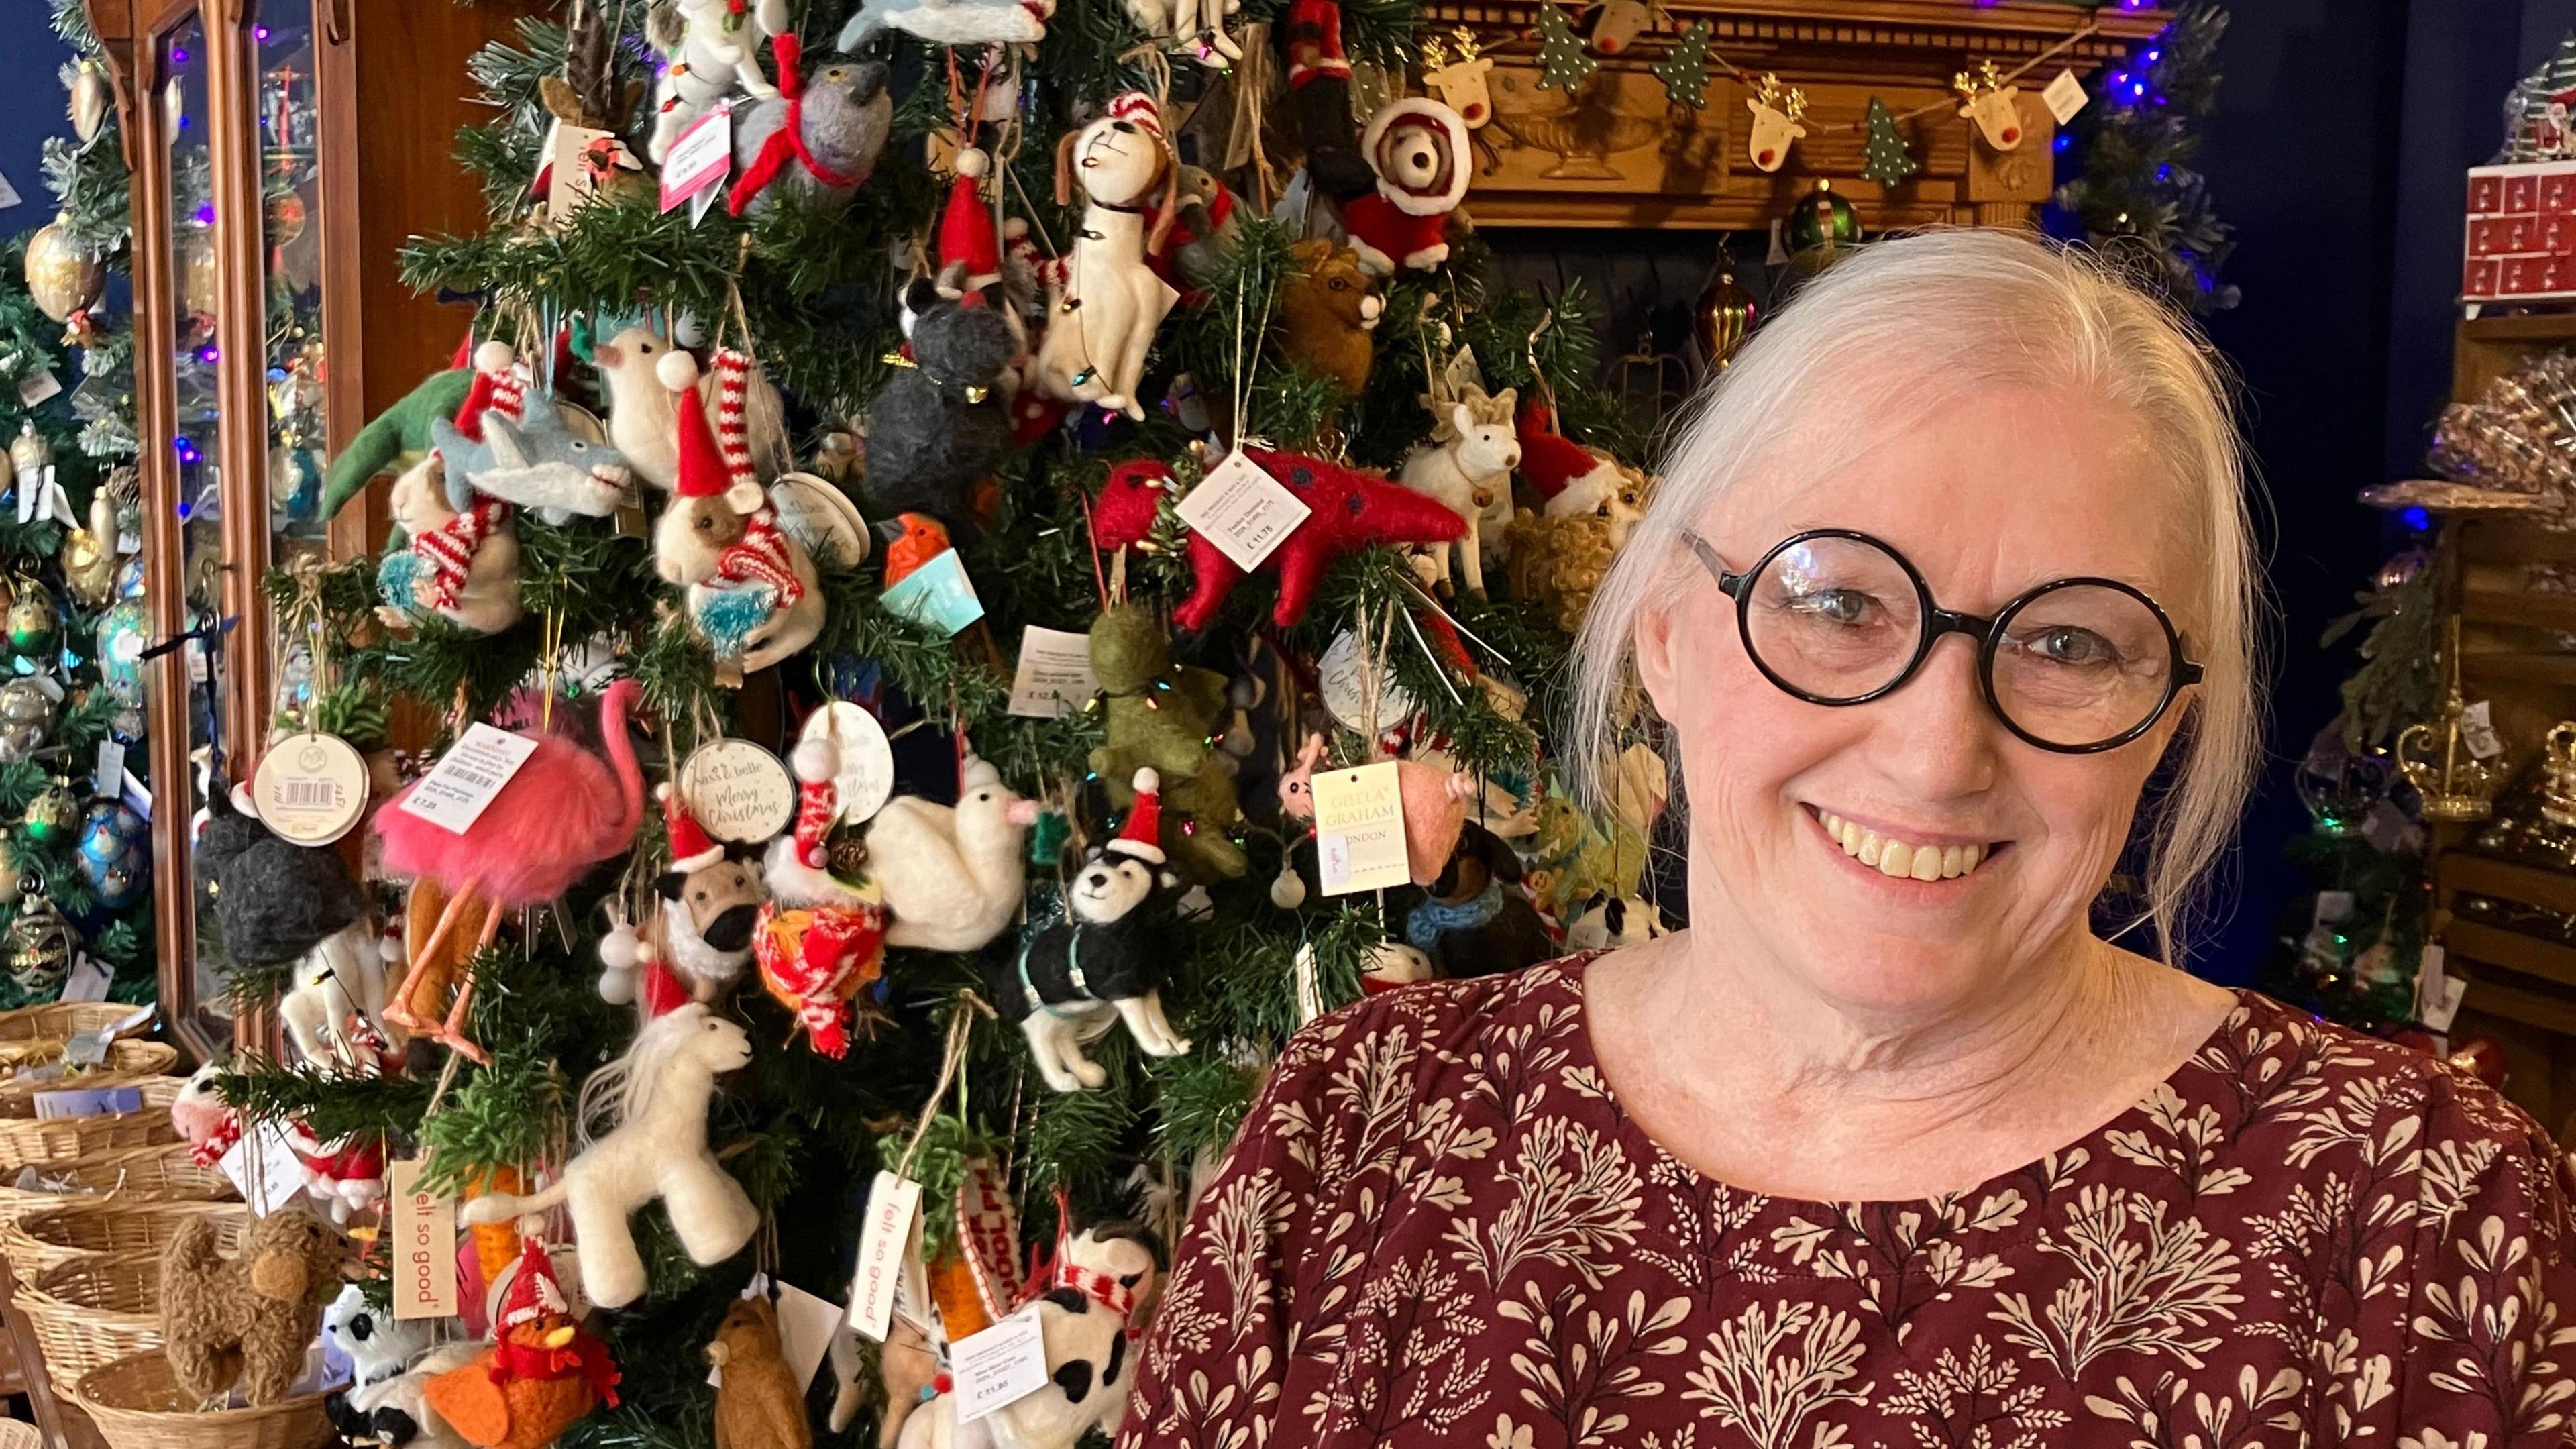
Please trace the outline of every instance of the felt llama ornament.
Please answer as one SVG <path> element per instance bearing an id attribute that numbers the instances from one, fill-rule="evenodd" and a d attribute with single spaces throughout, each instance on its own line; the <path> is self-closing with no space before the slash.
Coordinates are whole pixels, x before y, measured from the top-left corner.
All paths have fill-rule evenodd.
<path id="1" fill-rule="evenodd" d="M 825 615 L 817 570 L 803 545 L 779 523 L 777 512 L 755 474 L 746 435 L 745 404 L 751 363 L 746 354 L 724 349 L 715 356 L 717 426 L 710 427 L 693 357 L 675 349 L 658 366 L 662 380 L 675 396 L 678 434 L 678 488 L 655 530 L 656 569 L 667 582 L 685 586 L 689 613 L 721 664 L 746 673 L 767 667 L 809 646 L 821 630 Z"/>
<path id="2" fill-rule="evenodd" d="M 779 94 L 759 69 L 756 52 L 759 37 L 791 34 L 785 0 L 760 0 L 752 9 L 748 28 L 742 0 L 674 0 L 666 17 L 653 25 L 651 38 L 669 60 L 657 86 L 657 110 L 647 150 L 657 167 L 666 161 L 672 144 L 708 107 L 738 88 L 758 100 Z"/>
<path id="3" fill-rule="evenodd" d="M 802 741 L 793 752 L 792 765 L 799 782 L 799 804 L 791 829 L 771 842 L 764 865 L 773 899 L 761 907 L 753 930 L 753 947 L 765 989 L 792 1012 L 814 1050 L 836 1060 L 847 1054 L 852 998 L 881 975 L 888 917 L 881 889 L 863 872 L 841 873 L 831 859 L 828 838 L 839 812 L 836 784 L 840 761 L 837 747 L 829 737 Z"/>
<path id="4" fill-rule="evenodd" d="M 519 594 L 520 554 L 508 502 L 474 492 L 458 464 L 445 455 L 458 450 L 452 442 L 429 452 L 397 479 L 389 501 L 407 541 L 387 554 L 378 567 L 379 592 L 393 626 L 406 629 L 415 618 L 435 614 L 482 634 L 499 633 L 521 618 Z M 486 416 L 495 412 L 516 417 L 526 405 L 525 383 L 516 374 L 514 351 L 495 339 L 474 350 L 472 381 L 451 422 L 433 428 L 436 438 L 484 442 Z"/>
<path id="5" fill-rule="evenodd" d="M 688 1000 L 712 1002 L 732 987 L 752 958 L 752 940 L 758 911 L 766 899 L 759 871 L 710 836 L 668 782 L 657 787 L 671 855 L 670 867 L 654 880 L 655 905 L 645 931 L 640 932 L 618 912 L 598 950 L 604 970 L 598 988 L 604 1000 L 623 1005 L 641 998 L 648 1015 L 660 1015 Z"/>
<path id="6" fill-rule="evenodd" d="M 459 1219 L 469 1225 L 502 1223 L 564 1205 L 571 1216 L 582 1287 L 598 1306 L 617 1309 L 637 1300 L 647 1287 L 645 1267 L 629 1227 L 631 1214 L 659 1198 L 683 1250 L 701 1267 L 723 1262 L 742 1249 L 759 1226 L 759 1214 L 738 1182 L 725 1173 L 707 1142 L 706 1119 L 718 1076 L 737 1070 L 752 1059 L 748 1037 L 741 1027 L 692 1001 L 646 1023 L 624 1056 L 592 1073 L 582 1086 L 579 1116 L 584 1144 L 552 1186 L 531 1195 L 492 1194 L 465 1205 Z"/>
<path id="7" fill-rule="evenodd" d="M 1362 138 L 1362 150 L 1376 178 L 1374 189 L 1343 204 L 1341 217 L 1365 268 L 1382 276 L 1403 269 L 1431 270 L 1448 260 L 1447 219 L 1464 198 L 1470 176 L 1469 125 L 1458 113 L 1439 101 L 1416 97 L 1389 102 L 1373 116 Z"/>
<path id="8" fill-rule="evenodd" d="M 496 1340 L 468 1363 L 432 1376 L 423 1387 L 423 1398 L 456 1435 L 481 1449 L 548 1449 L 561 1434 L 600 1405 L 617 1406 L 620 1375 L 605 1343 L 579 1325 L 541 1239 L 530 1235 L 494 1323 Z"/>
<path id="9" fill-rule="evenodd" d="M 1147 254 L 1159 250 L 1177 214 L 1178 171 L 1155 100 L 1139 90 L 1115 96 L 1104 115 L 1064 139 L 1058 146 L 1055 195 L 1059 205 L 1071 205 L 1077 175 L 1087 203 L 1072 251 L 1050 269 L 1046 329 L 1035 367 L 1041 391 L 1069 402 L 1090 402 L 1140 421 L 1146 415 L 1138 394 L 1155 331 L 1178 299 L 1178 293 L 1146 263 Z M 1142 209 L 1160 186 L 1159 220 L 1149 236 Z"/>

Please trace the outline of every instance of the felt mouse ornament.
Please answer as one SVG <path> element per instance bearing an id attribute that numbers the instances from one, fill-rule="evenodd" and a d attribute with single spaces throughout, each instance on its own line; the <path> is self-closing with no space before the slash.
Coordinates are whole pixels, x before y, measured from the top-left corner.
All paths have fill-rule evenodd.
<path id="1" fill-rule="evenodd" d="M 1047 329 L 1038 351 L 1034 374 L 1043 393 L 1069 402 L 1088 402 L 1140 421 L 1146 415 L 1139 395 L 1154 334 L 1179 295 L 1145 260 L 1161 248 L 1177 216 L 1178 167 L 1154 98 L 1132 89 L 1112 99 L 1104 115 L 1062 140 L 1057 151 L 1056 200 L 1070 206 L 1077 180 L 1086 201 L 1073 249 L 1048 270 Z M 1149 230 L 1143 210 L 1151 203 L 1158 219 Z"/>
<path id="2" fill-rule="evenodd" d="M 1520 446 L 1519 471 L 1543 499 L 1543 513 L 1550 518 L 1592 513 L 1627 482 L 1625 472 L 1613 458 L 1578 445 L 1562 435 L 1554 405 L 1535 395 L 1519 408 L 1514 424 Z"/>
<path id="3" fill-rule="evenodd" d="M 758 481 L 739 425 L 750 364 L 745 355 L 725 350 L 716 358 L 716 408 L 724 430 L 722 445 L 696 389 L 697 369 L 689 354 L 672 350 L 657 367 L 676 399 L 679 451 L 678 488 L 655 528 L 655 568 L 667 582 L 684 586 L 689 614 L 721 664 L 744 673 L 768 667 L 810 646 L 823 626 L 825 609 L 818 572 L 804 545 L 782 526 L 766 491 Z"/>
<path id="4" fill-rule="evenodd" d="M 1103 610 L 1089 629 L 1089 659 L 1104 696 L 1106 743 L 1089 753 L 1090 768 L 1109 785 L 1113 803 L 1123 808 L 1136 802 L 1130 783 L 1141 771 L 1153 772 L 1174 832 L 1170 845 L 1182 868 L 1194 876 L 1231 879 L 1245 872 L 1245 856 L 1228 836 L 1242 821 L 1231 775 L 1219 765 L 1209 742 L 1219 732 L 1229 704 L 1229 682 L 1218 672 L 1173 662 L 1169 637 L 1150 609 L 1126 604 Z"/>
<path id="5" fill-rule="evenodd" d="M 1102 1086 L 1107 1072 L 1082 1052 L 1082 1042 L 1122 1020 L 1142 1051 L 1160 1058 L 1186 1054 L 1191 1044 L 1171 1029 L 1158 995 L 1175 947 L 1170 935 L 1181 878 L 1168 869 L 1160 833 L 1156 774 L 1147 767 L 1136 771 L 1130 781 L 1134 804 L 1119 835 L 1092 852 L 1065 890 L 1065 915 L 1032 934 L 1016 951 L 987 956 L 985 977 L 1001 1018 L 1020 1026 L 1042 1079 L 1059 1093 Z"/>
<path id="6" fill-rule="evenodd" d="M 431 1377 L 422 1390 L 425 1401 L 460 1439 L 481 1449 L 548 1449 L 562 1433 L 602 1404 L 617 1406 L 620 1375 L 604 1343 L 579 1325 L 542 1243 L 531 1235 L 494 1325 L 497 1340 L 467 1363 Z"/>
<path id="7" fill-rule="evenodd" d="M 882 891 L 863 868 L 835 865 L 829 838 L 838 813 L 839 750 L 828 737 L 802 741 L 793 753 L 792 765 L 799 782 L 799 804 L 790 831 L 771 842 L 764 867 L 773 897 L 757 913 L 751 940 L 765 989 L 792 1012 L 814 1051 L 837 1060 L 848 1052 L 852 998 L 880 977 L 889 918 Z"/>
<path id="8" fill-rule="evenodd" d="M 954 806 L 940 805 L 916 796 L 900 794 L 886 803 L 865 827 L 866 864 L 892 916 L 887 929 L 887 945 L 950 952 L 975 952 L 999 935 L 1019 913 L 1025 891 L 1026 840 L 1040 813 L 1037 803 L 1013 793 L 992 763 L 969 756 L 961 776 L 959 798 Z"/>
<path id="9" fill-rule="evenodd" d="M 523 613 L 519 593 L 520 557 L 511 502 L 473 490 L 462 471 L 470 462 L 489 463 L 487 420 L 518 416 L 526 406 L 526 384 L 516 371 L 514 350 L 495 340 L 476 349 L 471 381 L 452 417 L 431 418 L 427 430 L 435 445 L 397 479 L 388 501 L 405 541 L 387 551 L 377 570 L 382 613 L 388 625 L 401 631 L 419 617 L 437 615 L 480 633 L 496 633 L 516 623 Z"/>
<path id="10" fill-rule="evenodd" d="M 714 1449 L 810 1449 L 814 1435 L 804 1410 L 804 1396 L 782 1349 L 775 1306 L 764 1296 L 755 1295 L 732 1302 L 704 1354 L 720 1378 L 714 1401 Z"/>
<path id="11" fill-rule="evenodd" d="M 239 1383 L 250 1406 L 283 1403 L 304 1366 L 306 1347 L 319 1328 L 323 1298 L 337 1279 L 349 1246 L 339 1233 L 301 1206 L 290 1204 L 250 1223 L 236 1254 L 223 1253 L 214 1216 L 192 1215 L 177 1225 L 161 1253 L 160 1300 L 164 1350 L 174 1383 L 194 1399 L 221 1396 Z"/>
<path id="12" fill-rule="evenodd" d="M 1364 267 L 1382 276 L 1399 269 L 1430 271 L 1449 259 L 1448 220 L 1465 195 L 1471 172 L 1468 123 L 1456 111 L 1436 100 L 1416 97 L 1390 102 L 1373 116 L 1362 138 L 1362 150 L 1376 178 L 1373 189 L 1342 204 L 1342 219 Z"/>

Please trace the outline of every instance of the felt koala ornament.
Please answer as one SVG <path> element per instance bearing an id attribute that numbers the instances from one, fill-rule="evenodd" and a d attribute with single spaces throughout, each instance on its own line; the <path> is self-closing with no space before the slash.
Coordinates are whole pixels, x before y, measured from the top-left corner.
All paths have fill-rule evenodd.
<path id="1" fill-rule="evenodd" d="M 1124 1419 L 1136 1365 L 1129 1325 L 1154 1292 L 1159 1271 L 1153 1250 L 1133 1236 L 1090 1230 L 1059 1240 L 1046 1274 L 1030 1285 L 1044 1344 L 1047 1386 L 974 1422 L 959 1424 L 953 1395 L 941 1393 L 904 1421 L 897 1449 L 1073 1449 L 1089 1432 L 1116 1438 Z"/>
<path id="2" fill-rule="evenodd" d="M 1154 98 L 1132 89 L 1112 99 L 1105 114 L 1063 140 L 1058 146 L 1055 195 L 1059 205 L 1071 205 L 1077 177 L 1087 202 L 1072 251 L 1048 269 L 1047 329 L 1037 355 L 1036 376 L 1041 392 L 1069 402 L 1088 402 L 1141 421 L 1145 414 L 1138 395 L 1155 332 L 1179 294 L 1146 263 L 1147 254 L 1160 250 L 1177 212 L 1178 169 Z M 1158 220 L 1149 233 L 1142 209 L 1153 202 L 1159 188 Z"/>
<path id="3" fill-rule="evenodd" d="M 366 1388 L 400 1376 L 414 1357 L 431 1347 L 433 1322 L 425 1319 L 398 1320 L 391 1312 L 372 1306 L 360 1285 L 350 1282 L 323 1310 L 321 1330 L 325 1343 L 336 1348 L 352 1362 L 351 1389 Z"/>
<path id="4" fill-rule="evenodd" d="M 1373 333 L 1383 315 L 1384 299 L 1377 294 L 1375 277 L 1363 268 L 1356 250 L 1319 238 L 1296 242 L 1290 250 L 1297 268 L 1282 284 L 1278 301 L 1286 356 L 1331 380 L 1347 399 L 1364 393 L 1374 362 Z"/>
<path id="5" fill-rule="evenodd" d="M 891 914 L 886 943 L 896 947 L 953 952 L 979 951 L 1011 923 L 1021 906 L 1025 885 L 1025 837 L 1040 815 L 1037 803 L 1014 794 L 990 762 L 969 757 L 955 806 L 940 805 L 909 794 L 894 797 L 868 821 L 864 838 L 868 868 Z"/>
<path id="6" fill-rule="evenodd" d="M 176 1228 L 161 1253 L 161 1318 L 166 1354 L 175 1384 L 198 1400 L 222 1395 L 239 1383 L 250 1406 L 264 1406 L 284 1402 L 305 1364 L 306 1347 L 319 1328 L 323 1294 L 337 1281 L 348 1247 L 341 1235 L 302 1206 L 290 1204 L 254 1221 L 243 1235 L 238 1255 L 227 1257 L 222 1251 L 215 1218 L 191 1215 Z"/>
<path id="7" fill-rule="evenodd" d="M 803 1386 L 797 1382 L 783 1352 L 775 1307 L 766 1296 L 754 1295 L 731 1303 L 704 1355 L 720 1376 L 714 1407 L 714 1449 L 810 1449 L 814 1435 L 804 1409 Z"/>
<path id="8" fill-rule="evenodd" d="M 666 581 L 685 586 L 689 613 L 721 662 L 747 673 L 767 667 L 810 646 L 823 626 L 825 610 L 818 572 L 806 547 L 781 525 L 768 494 L 753 474 L 747 450 L 721 448 L 696 389 L 696 368 L 688 353 L 672 351 L 659 364 L 664 381 L 677 396 L 679 467 L 677 491 L 655 528 L 655 568 Z M 719 355 L 718 411 L 730 421 L 739 416 L 741 391 L 734 380 L 747 372 L 747 360 L 731 353 Z"/>
<path id="9" fill-rule="evenodd" d="M 1362 150 L 1376 177 L 1374 189 L 1343 204 L 1341 216 L 1364 267 L 1382 276 L 1399 269 L 1432 270 L 1446 262 L 1451 251 L 1447 236 L 1449 216 L 1464 198 L 1470 175 L 1469 125 L 1458 113 L 1439 101 L 1416 97 L 1390 102 L 1373 116 L 1362 138 Z"/>
<path id="10" fill-rule="evenodd" d="M 671 866 L 655 880 L 656 907 L 644 935 L 628 926 L 611 930 L 598 948 L 604 969 L 598 988 L 604 1000 L 623 1005 L 643 996 L 649 1013 L 657 1015 L 684 1000 L 714 1002 L 733 986 L 751 960 L 754 925 L 766 897 L 759 869 L 708 834 L 667 782 L 657 788 L 672 854 Z"/>
<path id="11" fill-rule="evenodd" d="M 736 173 L 726 200 L 729 214 L 764 214 L 784 193 L 845 203 L 870 176 L 887 139 L 893 112 L 884 63 L 847 61 L 821 66 L 809 76 L 800 72 L 797 40 L 791 31 L 772 42 L 779 69 L 778 92 L 738 110 L 733 124 Z"/>
<path id="12" fill-rule="evenodd" d="M 675 139 L 712 104 L 738 88 L 757 100 L 779 94 L 760 71 L 755 50 L 760 37 L 791 34 L 785 0 L 758 0 L 747 15 L 737 0 L 673 0 L 667 10 L 656 6 L 653 40 L 669 61 L 657 87 L 657 111 L 647 153 L 657 166 L 665 162 Z"/>
<path id="13" fill-rule="evenodd" d="M 1055 0 L 866 0 L 837 35 L 835 49 L 850 54 L 885 29 L 897 29 L 937 45 L 976 47 L 995 44 L 1038 44 L 1046 39 L 1046 26 L 1056 7 Z"/>
<path id="14" fill-rule="evenodd" d="M 799 782 L 799 804 L 790 831 L 775 838 L 767 850 L 766 871 L 775 898 L 760 908 L 752 936 L 765 988 L 792 1012 L 816 1051 L 835 1060 L 847 1054 L 852 998 L 881 975 L 889 919 L 883 891 L 863 869 L 839 867 L 832 859 L 829 838 L 839 810 L 836 780 L 841 762 L 834 742 L 824 738 L 800 742 L 791 763 Z"/>
<path id="15" fill-rule="evenodd" d="M 861 484 L 865 499 L 879 515 L 926 513 L 953 530 L 973 527 L 975 489 L 996 471 L 1012 447 L 1004 385 L 1019 347 L 1004 313 L 976 291 L 947 299 L 931 279 L 919 278 L 907 285 L 903 301 L 912 318 L 908 331 L 910 364 L 892 372 L 868 411 L 867 465 Z"/>
<path id="16" fill-rule="evenodd" d="M 1040 1075 L 1059 1093 L 1102 1086 L 1107 1073 L 1082 1052 L 1082 1042 L 1122 1020 L 1142 1051 L 1161 1058 L 1186 1054 L 1191 1044 L 1174 1033 L 1162 1010 L 1158 990 L 1174 947 L 1169 934 L 1181 881 L 1169 868 L 1160 839 L 1158 786 L 1152 769 L 1137 769 L 1131 781 L 1135 803 L 1119 835 L 1095 849 L 1065 890 L 1065 915 L 1032 934 L 1016 951 L 989 955 L 984 966 L 993 1001 L 1002 1018 L 1021 1027 Z"/>
<path id="17" fill-rule="evenodd" d="M 1217 764 L 1210 746 L 1230 705 L 1228 680 L 1216 671 L 1173 663 L 1168 635 L 1149 609 L 1128 604 L 1103 610 L 1089 630 L 1089 658 L 1105 696 L 1106 743 L 1090 752 L 1090 768 L 1109 785 L 1114 803 L 1124 808 L 1136 802 L 1130 782 L 1141 771 L 1151 771 L 1159 783 L 1160 804 L 1172 814 L 1177 835 L 1170 845 L 1181 866 L 1193 875 L 1231 879 L 1245 872 L 1245 857 L 1229 836 L 1242 819 L 1231 776 Z"/>
<path id="18" fill-rule="evenodd" d="M 1422 402 L 1436 420 L 1432 441 L 1407 456 L 1400 477 L 1405 486 L 1436 501 L 1468 522 L 1467 534 L 1458 540 L 1427 545 L 1427 556 L 1436 562 L 1436 580 L 1456 583 L 1480 597 L 1485 592 L 1484 559 L 1488 552 L 1502 552 L 1504 530 L 1511 518 L 1511 473 L 1522 462 L 1522 447 L 1514 430 L 1515 388 L 1490 396 L 1471 384 L 1454 397 L 1423 396 Z"/>
<path id="19" fill-rule="evenodd" d="M 723 1262 L 750 1241 L 760 1217 L 739 1183 L 726 1174 L 707 1144 L 706 1118 L 718 1077 L 748 1064 L 752 1054 L 744 1029 L 692 1001 L 646 1023 L 624 1055 L 584 1080 L 580 1121 L 614 1123 L 604 1134 L 590 1138 L 552 1186 L 530 1195 L 495 1193 L 467 1203 L 459 1217 L 466 1225 L 501 1223 L 563 1205 L 570 1211 L 584 1289 L 601 1307 L 622 1308 L 643 1294 L 647 1275 L 628 1223 L 633 1212 L 659 1198 L 683 1249 L 701 1267 Z"/>

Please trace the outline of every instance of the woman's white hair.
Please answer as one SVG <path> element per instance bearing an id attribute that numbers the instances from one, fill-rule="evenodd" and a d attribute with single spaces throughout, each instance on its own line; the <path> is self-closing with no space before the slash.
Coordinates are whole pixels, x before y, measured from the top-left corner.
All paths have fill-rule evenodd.
<path id="1" fill-rule="evenodd" d="M 2087 255 L 2020 232 L 1956 229 L 1876 243 L 1823 272 L 1748 341 L 1733 364 L 1678 420 L 1656 493 L 1593 599 L 1576 648 L 1578 673 L 1570 745 L 1588 799 L 1606 800 L 1611 767 L 1641 693 L 1635 690 L 1634 633 L 1648 602 L 1687 582 L 1695 563 L 1682 538 L 1730 488 L 1819 476 L 1966 394 L 1995 387 L 2033 387 L 2130 413 L 2159 471 L 2174 486 L 2191 553 L 2206 563 L 2197 599 L 2166 601 L 2182 615 L 2189 649 L 2206 672 L 2165 763 L 2171 781 L 2141 810 L 2148 837 L 2140 912 L 2114 935 L 2152 919 L 2163 959 L 2180 963 L 2184 926 L 2230 836 L 2259 766 L 2264 605 L 2227 370 L 2194 326 Z M 2010 528 L 2002 519 L 1961 520 L 1964 527 Z"/>

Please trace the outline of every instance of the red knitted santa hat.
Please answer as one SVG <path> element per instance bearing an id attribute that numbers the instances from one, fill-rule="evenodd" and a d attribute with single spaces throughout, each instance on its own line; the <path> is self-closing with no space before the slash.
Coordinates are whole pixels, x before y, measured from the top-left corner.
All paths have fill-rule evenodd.
<path id="1" fill-rule="evenodd" d="M 1160 824 L 1159 776 L 1149 767 L 1137 770 L 1132 780 L 1136 800 L 1118 836 L 1104 847 L 1106 852 L 1121 854 L 1159 866 L 1166 862 L 1166 854 L 1159 842 Z"/>
<path id="2" fill-rule="evenodd" d="M 523 1238 L 523 1254 L 518 1270 L 507 1289 L 496 1329 L 499 1334 L 524 1323 L 569 1315 L 570 1303 L 556 1276 L 542 1240 L 533 1234 Z"/>
<path id="3" fill-rule="evenodd" d="M 1554 409 L 1543 400 L 1533 399 L 1521 407 L 1516 418 L 1516 434 L 1523 451 L 1520 473 L 1545 499 L 1553 499 L 1571 483 L 1606 465 L 1599 457 L 1562 436 L 1557 430 Z"/>
<path id="4" fill-rule="evenodd" d="M 475 371 L 468 393 L 453 419 L 458 432 L 469 439 L 482 440 L 482 414 L 493 407 L 514 418 L 523 414 L 524 388 L 515 374 L 515 351 L 507 344 L 496 339 L 486 341 L 474 350 L 471 361 Z"/>
<path id="5" fill-rule="evenodd" d="M 836 778 L 839 772 L 839 752 L 836 744 L 827 737 L 802 741 L 792 753 L 791 764 L 799 782 L 799 801 L 792 829 L 799 862 L 808 869 L 825 870 L 828 863 L 827 839 L 838 817 Z"/>
<path id="6" fill-rule="evenodd" d="M 756 511 L 764 500 L 757 481 L 738 476 L 729 465 L 696 387 L 700 371 L 692 354 L 674 347 L 656 365 L 657 377 L 675 396 L 678 459 L 676 493 L 681 498 L 726 498 L 738 514 Z"/>
<path id="7" fill-rule="evenodd" d="M 964 292 L 976 292 L 1000 280 L 1000 247 L 991 207 L 981 195 L 979 181 L 990 169 L 990 156 L 979 148 L 962 149 L 956 157 L 956 174 L 940 224 L 938 242 L 943 274 L 954 267 L 963 273 L 957 284 Z"/>
<path id="8" fill-rule="evenodd" d="M 1113 119 L 1128 121 L 1149 132 L 1159 141 L 1166 135 L 1160 110 L 1152 96 L 1141 90 L 1130 89 L 1114 97 L 1107 107 L 1107 115 Z"/>
<path id="9" fill-rule="evenodd" d="M 690 812 L 686 804 L 668 782 L 657 785 L 656 795 L 662 804 L 672 856 L 671 866 L 674 871 L 690 872 L 715 864 L 724 854 L 722 846 L 712 839 Z"/>

